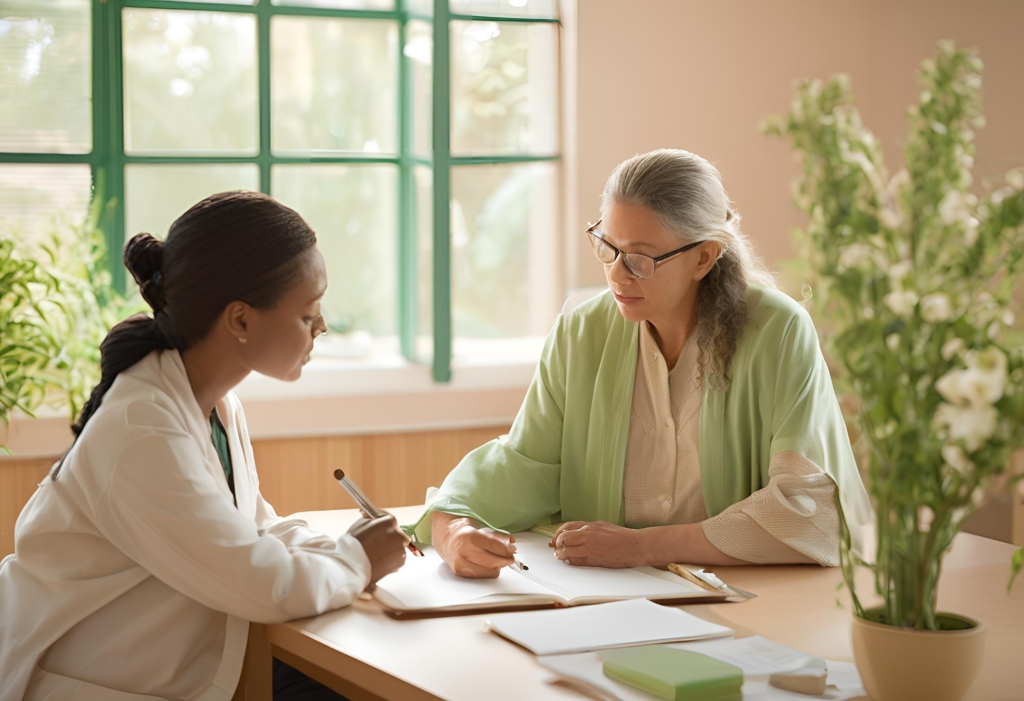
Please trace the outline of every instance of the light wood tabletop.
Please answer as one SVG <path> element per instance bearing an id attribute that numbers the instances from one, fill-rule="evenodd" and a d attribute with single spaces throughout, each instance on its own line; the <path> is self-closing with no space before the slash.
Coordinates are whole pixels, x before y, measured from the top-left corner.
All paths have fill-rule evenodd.
<path id="1" fill-rule="evenodd" d="M 266 626 L 253 626 L 243 684 L 235 698 L 269 699 L 269 657 L 271 653 L 352 699 L 449 700 L 510 699 L 583 699 L 581 693 L 556 683 L 556 676 L 537 664 L 532 654 L 485 630 L 486 615 L 395 620 L 387 616 L 376 601 L 361 600 L 349 607 L 312 618 Z M 850 637 L 851 613 L 848 594 L 839 588 L 840 570 L 815 566 L 754 566 L 715 569 L 729 583 L 757 594 L 757 598 L 741 603 L 687 605 L 686 611 L 735 629 L 737 637 L 759 634 L 783 644 L 828 659 L 852 661 Z M 1006 589 L 1013 546 L 975 535 L 959 534 L 945 560 L 939 590 L 939 608 L 979 618 L 988 628 L 985 656 L 978 678 L 965 698 L 980 701 L 1018 700 L 1024 698 L 1024 665 L 1020 654 L 1024 643 L 1024 581 L 1007 596 Z M 358 515 L 355 510 L 297 513 L 315 528 L 330 534 L 343 533 Z M 404 507 L 391 510 L 402 524 L 414 522 L 423 507 Z M 859 592 L 871 592 L 868 572 L 863 572 Z"/>

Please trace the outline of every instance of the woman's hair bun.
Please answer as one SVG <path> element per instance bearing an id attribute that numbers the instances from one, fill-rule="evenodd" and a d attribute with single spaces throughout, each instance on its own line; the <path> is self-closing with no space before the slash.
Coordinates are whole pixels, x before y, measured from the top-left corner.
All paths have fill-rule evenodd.
<path id="1" fill-rule="evenodd" d="M 161 274 L 163 259 L 163 242 L 148 233 L 140 233 L 132 238 L 128 243 L 124 251 L 123 259 L 126 267 L 138 284 L 143 297 L 156 312 L 164 305 L 163 288 Z"/>

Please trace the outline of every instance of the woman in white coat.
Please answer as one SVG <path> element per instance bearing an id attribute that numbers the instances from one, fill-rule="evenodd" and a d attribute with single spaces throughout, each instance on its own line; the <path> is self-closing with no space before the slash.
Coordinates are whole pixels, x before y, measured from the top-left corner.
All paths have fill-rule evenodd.
<path id="1" fill-rule="evenodd" d="M 391 518 L 360 522 L 336 540 L 308 529 L 302 521 L 281 519 L 262 498 L 241 404 L 230 390 L 253 371 L 284 380 L 297 380 L 318 336 L 327 330 L 319 306 L 328 281 L 314 233 L 297 213 L 263 194 L 236 192 L 212 196 L 191 208 L 171 226 L 165 244 L 145 233 L 131 239 L 123 259 L 155 314 L 135 316 L 115 326 L 101 345 L 102 378 L 75 425 L 76 443 L 40 486 L 19 517 L 15 531 L 16 553 L 0 563 L 0 699 L 119 701 L 166 699 L 229 701 L 238 682 L 250 621 L 269 623 L 313 615 L 350 604 L 368 585 L 403 565 L 407 539 Z M 280 664 L 275 670 L 275 698 L 328 698 L 326 690 Z"/>

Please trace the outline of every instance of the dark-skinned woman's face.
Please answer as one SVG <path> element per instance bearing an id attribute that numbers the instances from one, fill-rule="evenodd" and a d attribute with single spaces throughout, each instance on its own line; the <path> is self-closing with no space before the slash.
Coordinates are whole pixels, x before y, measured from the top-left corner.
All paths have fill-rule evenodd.
<path id="1" fill-rule="evenodd" d="M 274 306 L 262 309 L 251 309 L 248 315 L 247 336 L 245 355 L 251 370 L 280 380 L 293 381 L 301 376 L 303 366 L 309 361 L 315 338 L 326 330 L 326 324 L 321 313 L 321 300 L 327 288 L 327 275 L 323 256 L 315 246 L 301 254 L 300 270 L 291 285 Z"/>

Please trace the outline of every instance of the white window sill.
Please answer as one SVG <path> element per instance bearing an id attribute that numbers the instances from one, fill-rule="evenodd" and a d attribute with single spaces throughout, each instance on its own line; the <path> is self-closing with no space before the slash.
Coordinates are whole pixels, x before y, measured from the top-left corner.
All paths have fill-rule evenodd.
<path id="1" fill-rule="evenodd" d="M 480 340 L 455 339 L 451 382 L 434 383 L 429 366 L 410 362 L 398 353 L 395 339 L 375 340 L 364 357 L 353 359 L 332 356 L 332 349 L 324 343 L 296 382 L 288 383 L 253 374 L 235 389 L 244 406 L 252 440 L 424 431 L 510 425 L 518 411 L 534 373 L 544 341 L 541 337 L 520 339 Z M 58 411 L 45 409 L 37 412 L 37 419 L 15 415 L 7 429 L 0 423 L 0 444 L 6 444 L 15 459 L 52 457 L 62 454 L 72 442 L 67 416 Z"/>

